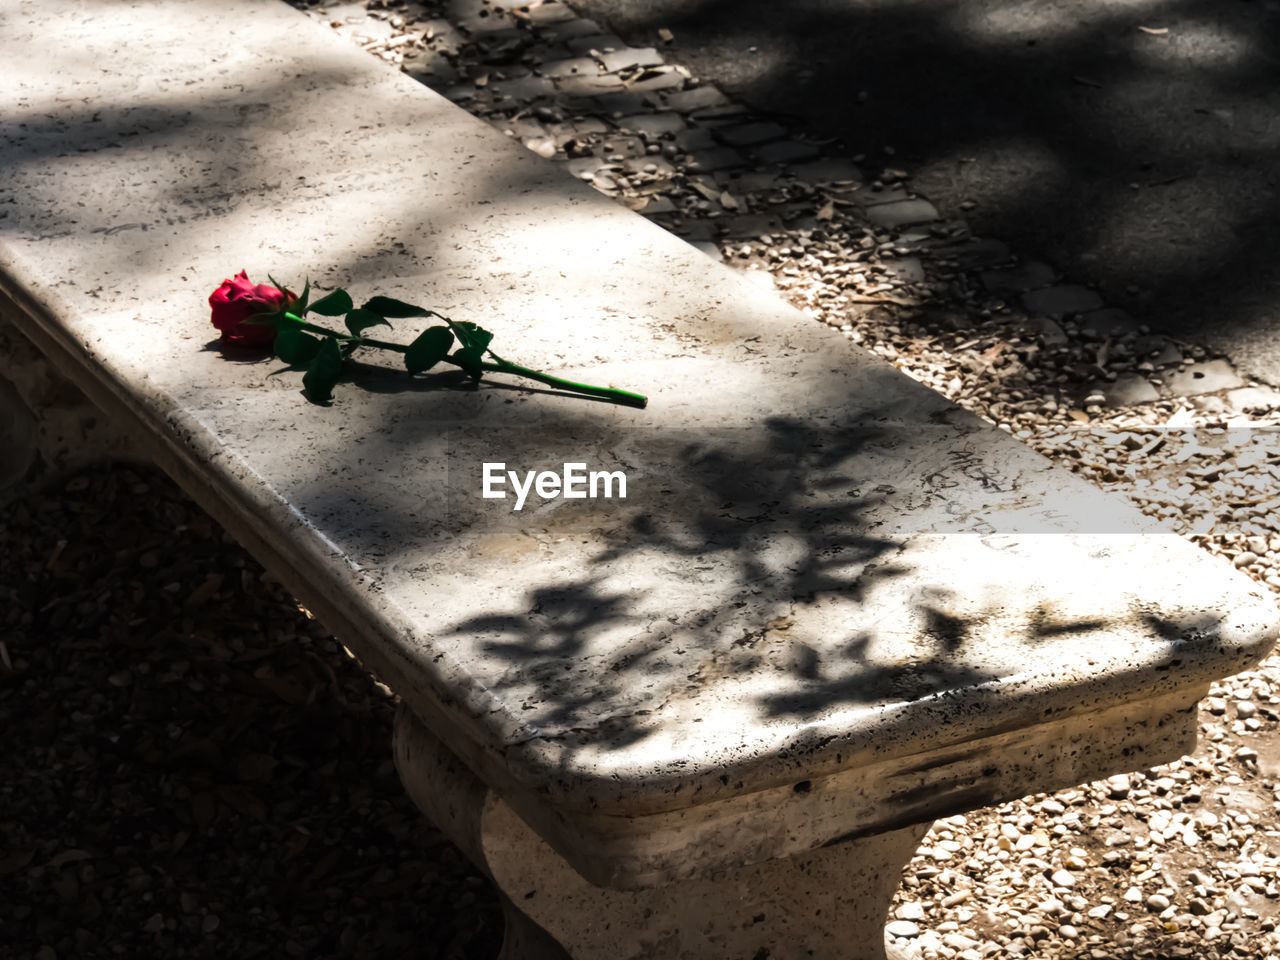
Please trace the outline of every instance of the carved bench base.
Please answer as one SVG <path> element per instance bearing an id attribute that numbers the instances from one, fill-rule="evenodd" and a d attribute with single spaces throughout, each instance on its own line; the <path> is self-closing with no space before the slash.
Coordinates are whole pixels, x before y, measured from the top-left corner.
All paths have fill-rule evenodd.
<path id="1" fill-rule="evenodd" d="M 727 958 L 885 960 L 884 927 L 888 906 L 928 824 L 919 824 L 881 835 L 840 844 L 800 856 L 745 867 L 642 891 L 604 889 L 588 883 L 402 705 L 396 722 L 394 759 L 411 798 L 493 881 L 502 895 L 507 925 L 501 960 L 723 960 Z"/>

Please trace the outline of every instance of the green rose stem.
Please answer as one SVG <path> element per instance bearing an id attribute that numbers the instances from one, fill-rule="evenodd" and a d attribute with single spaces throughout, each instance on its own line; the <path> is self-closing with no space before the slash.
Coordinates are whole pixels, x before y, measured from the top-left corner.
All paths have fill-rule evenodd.
<path id="1" fill-rule="evenodd" d="M 502 359 L 491 351 L 485 350 L 496 362 L 478 362 L 471 368 L 484 371 L 517 375 L 563 390 L 599 398 L 616 404 L 643 409 L 647 404 L 647 397 L 628 391 L 577 383 L 543 373 Z M 300 329 L 332 338 L 352 349 L 363 346 L 375 347 L 406 354 L 409 348 L 404 345 L 362 336 L 349 336 L 309 322 L 287 311 L 284 316 Z M 448 356 L 440 358 L 464 369 L 469 369 L 466 365 Z M 454 322 L 442 315 L 430 312 L 452 328 Z"/>

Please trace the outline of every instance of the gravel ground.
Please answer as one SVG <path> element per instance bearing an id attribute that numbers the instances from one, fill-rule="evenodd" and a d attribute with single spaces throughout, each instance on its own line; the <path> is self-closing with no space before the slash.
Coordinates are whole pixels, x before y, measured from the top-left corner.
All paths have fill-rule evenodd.
<path id="1" fill-rule="evenodd" d="M 0 510 L 0 594 L 6 599 L 0 656 L 0 715 L 10 743 L 0 787 L 12 817 L 0 822 L 2 956 L 366 956 L 493 957 L 500 941 L 500 910 L 483 880 L 417 814 L 399 786 L 388 752 L 393 697 L 169 481 L 148 467 L 115 465 L 85 469 Z M 1280 589 L 1280 395 L 1194 344 L 1162 339 L 1041 263 L 1026 261 L 913 196 L 906 170 L 862 170 L 854 148 L 807 142 L 689 78 L 672 49 L 632 48 L 554 3 L 504 10 L 468 0 L 433 5 L 296 3 L 388 61 L 398 64 L 607 193 L 689 238 L 857 342 L 1073 470 L 1139 506 L 1272 589 Z M 1275 821 L 1280 780 L 1280 657 L 1215 686 L 1203 705 L 1197 753 L 1174 763 L 937 822 L 905 875 L 889 928 L 909 955 L 931 957 L 1212 958 L 1280 956 L 1280 832 Z M 563 67 L 565 52 L 596 60 L 600 70 Z"/>

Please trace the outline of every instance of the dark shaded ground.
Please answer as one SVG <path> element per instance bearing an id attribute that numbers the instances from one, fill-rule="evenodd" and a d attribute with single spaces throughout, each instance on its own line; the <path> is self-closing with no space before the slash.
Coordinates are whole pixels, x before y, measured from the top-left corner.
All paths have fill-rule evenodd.
<path id="1" fill-rule="evenodd" d="M 946 215 L 966 217 L 977 233 L 1010 241 L 1025 256 L 1043 256 L 1075 280 L 1096 284 L 1111 303 L 1127 308 L 1159 332 L 1204 340 L 1262 379 L 1280 383 L 1280 352 L 1272 332 L 1280 294 L 1280 203 L 1276 160 L 1280 143 L 1280 4 L 1272 0 L 1148 0 L 1144 2 L 993 0 L 908 0 L 803 0 L 782 4 L 766 0 L 571 0 L 578 12 L 610 24 L 633 45 L 660 44 L 658 28 L 672 30 L 676 41 L 666 54 L 755 108 L 790 115 L 814 137 L 840 137 L 872 176 L 885 167 L 905 169 Z"/>
<path id="2" fill-rule="evenodd" d="M 6 738 L 0 766 L 0 958 L 135 957 L 404 957 L 472 960 L 495 956 L 503 934 L 499 907 L 487 881 L 422 817 L 404 792 L 391 760 L 392 698 L 158 470 L 120 467 L 91 469 L 50 490 L 0 509 L 0 726 Z"/>

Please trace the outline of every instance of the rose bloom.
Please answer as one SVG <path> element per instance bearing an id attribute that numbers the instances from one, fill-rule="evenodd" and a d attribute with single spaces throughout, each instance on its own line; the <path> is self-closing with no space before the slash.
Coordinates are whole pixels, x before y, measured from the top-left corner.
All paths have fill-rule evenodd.
<path id="1" fill-rule="evenodd" d="M 240 346 L 264 346 L 273 343 L 276 331 L 271 324 L 244 324 L 247 317 L 262 313 L 273 313 L 297 300 L 297 296 L 290 291 L 282 291 L 269 284 L 253 284 L 243 270 L 230 280 L 225 280 L 209 297 L 212 324 L 220 330 L 224 343 Z"/>

